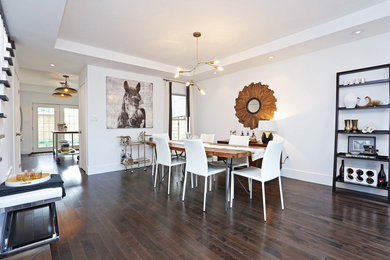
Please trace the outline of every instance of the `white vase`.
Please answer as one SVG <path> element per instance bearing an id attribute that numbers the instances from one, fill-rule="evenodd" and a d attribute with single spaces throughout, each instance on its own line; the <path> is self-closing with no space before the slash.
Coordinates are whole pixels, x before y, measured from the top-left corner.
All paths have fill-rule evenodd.
<path id="1" fill-rule="evenodd" d="M 354 93 L 348 93 L 344 98 L 344 104 L 346 108 L 355 108 L 359 99 Z"/>

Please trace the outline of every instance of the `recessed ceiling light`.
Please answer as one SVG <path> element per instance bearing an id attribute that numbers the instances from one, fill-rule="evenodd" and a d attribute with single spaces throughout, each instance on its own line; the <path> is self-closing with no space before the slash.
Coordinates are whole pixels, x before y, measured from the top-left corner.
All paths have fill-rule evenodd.
<path id="1" fill-rule="evenodd" d="M 273 59 L 274 57 L 273 56 L 269 56 L 268 59 Z"/>
<path id="2" fill-rule="evenodd" d="M 358 30 L 353 33 L 357 34 L 360 34 L 361 32 L 361 30 Z"/>
<path id="3" fill-rule="evenodd" d="M 51 67 L 55 67 L 55 64 L 51 63 L 50 65 Z"/>

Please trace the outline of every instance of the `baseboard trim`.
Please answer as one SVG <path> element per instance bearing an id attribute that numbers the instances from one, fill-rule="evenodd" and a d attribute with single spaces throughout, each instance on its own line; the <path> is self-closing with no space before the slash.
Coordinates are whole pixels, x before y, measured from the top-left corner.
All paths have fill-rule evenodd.
<path id="1" fill-rule="evenodd" d="M 85 171 L 87 174 L 88 175 L 92 175 L 106 173 L 118 171 L 124 171 L 125 169 L 125 168 L 122 164 L 118 163 L 116 164 L 109 164 L 93 166 L 87 166 L 87 170 Z M 133 167 L 134 169 L 143 167 L 143 165 L 140 167 Z M 151 165 L 149 164 L 145 165 L 147 166 Z M 130 169 L 130 168 L 131 167 L 127 168 Z"/>
<path id="2" fill-rule="evenodd" d="M 289 168 L 283 168 L 281 173 L 283 177 L 285 177 L 299 180 L 307 182 L 315 183 L 330 186 L 332 185 L 332 176 L 331 176 L 327 174 L 314 172 L 298 170 Z"/>
<path id="3" fill-rule="evenodd" d="M 332 186 L 332 180 L 333 176 L 332 175 L 314 172 L 298 170 L 289 168 L 284 168 L 286 169 L 282 169 L 282 176 L 285 177 L 302 181 L 319 184 L 323 185 Z M 354 191 L 363 192 L 370 194 L 382 196 L 387 196 L 387 191 L 383 190 L 379 190 L 374 188 L 368 187 L 362 187 L 354 185 L 350 185 L 337 182 L 337 188 L 340 188 Z"/>

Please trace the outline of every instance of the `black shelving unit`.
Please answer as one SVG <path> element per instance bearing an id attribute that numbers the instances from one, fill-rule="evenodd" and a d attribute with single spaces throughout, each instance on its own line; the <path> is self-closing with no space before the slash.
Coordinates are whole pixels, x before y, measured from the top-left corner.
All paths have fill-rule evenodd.
<path id="1" fill-rule="evenodd" d="M 386 172 L 388 183 L 390 180 L 390 159 L 389 155 L 379 155 L 374 158 L 362 158 L 352 157 L 342 152 L 338 152 L 338 143 L 340 136 L 351 135 L 370 136 L 381 135 L 388 135 L 387 144 L 390 154 L 390 117 L 389 120 L 389 124 L 388 129 L 380 130 L 376 130 L 371 133 L 362 133 L 360 130 L 355 133 L 350 132 L 348 133 L 339 129 L 339 113 L 349 113 L 343 111 L 359 111 L 368 110 L 368 111 L 380 109 L 386 109 L 390 111 L 390 104 L 385 104 L 372 107 L 359 107 L 353 108 L 339 107 L 340 101 L 340 89 L 349 88 L 379 84 L 385 84 L 390 103 L 390 64 L 385 64 L 383 65 L 375 66 L 340 72 L 336 73 L 336 104 L 335 127 L 334 157 L 333 182 L 333 191 L 335 192 L 337 188 L 337 182 L 341 182 L 338 178 L 338 158 L 356 160 L 364 160 L 380 162 L 388 162 L 387 172 Z M 388 70 L 388 77 L 376 80 L 372 80 L 357 84 L 345 85 L 340 85 L 340 77 L 345 75 L 378 70 L 382 70 L 384 69 Z M 363 185 L 358 183 L 342 182 L 347 185 L 351 185 L 371 188 L 375 188 L 381 190 L 387 190 L 387 202 L 390 203 L 390 184 L 386 188 L 382 188 Z"/>

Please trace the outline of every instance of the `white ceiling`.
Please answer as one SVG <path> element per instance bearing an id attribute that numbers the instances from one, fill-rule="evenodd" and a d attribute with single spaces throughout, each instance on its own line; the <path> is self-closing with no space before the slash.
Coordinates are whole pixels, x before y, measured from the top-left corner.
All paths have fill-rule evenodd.
<path id="1" fill-rule="evenodd" d="M 148 59 L 176 66 L 194 63 L 195 42 L 192 34 L 195 30 L 203 33 L 200 42 L 200 53 L 204 59 L 220 59 L 254 47 L 323 23 L 381 2 L 384 0 L 281 0 L 277 1 L 263 0 L 213 0 L 186 0 L 155 1 L 103 0 L 96 1 L 86 0 L 68 0 L 58 37 L 72 41 Z"/>
<path id="2" fill-rule="evenodd" d="M 11 35 L 16 42 L 18 59 L 21 67 L 29 69 L 78 74 L 87 63 L 161 76 L 171 76 L 176 66 L 192 65 L 194 61 L 195 42 L 191 32 L 201 31 L 200 46 L 200 58 L 205 59 L 219 59 L 226 66 L 227 72 L 244 68 L 250 65 L 271 62 L 267 58 L 270 54 L 276 58 L 272 61 L 301 54 L 305 52 L 298 46 L 305 46 L 305 50 L 312 51 L 390 31 L 390 0 L 286 0 L 282 1 L 254 0 L 229 1 L 225 0 L 173 0 L 167 1 L 104 0 L 1 0 Z M 205 78 L 216 76 L 204 68 L 198 77 Z M 357 36 L 352 32 L 358 29 L 363 31 Z M 57 67 L 50 67 L 49 63 L 55 63 Z"/>

